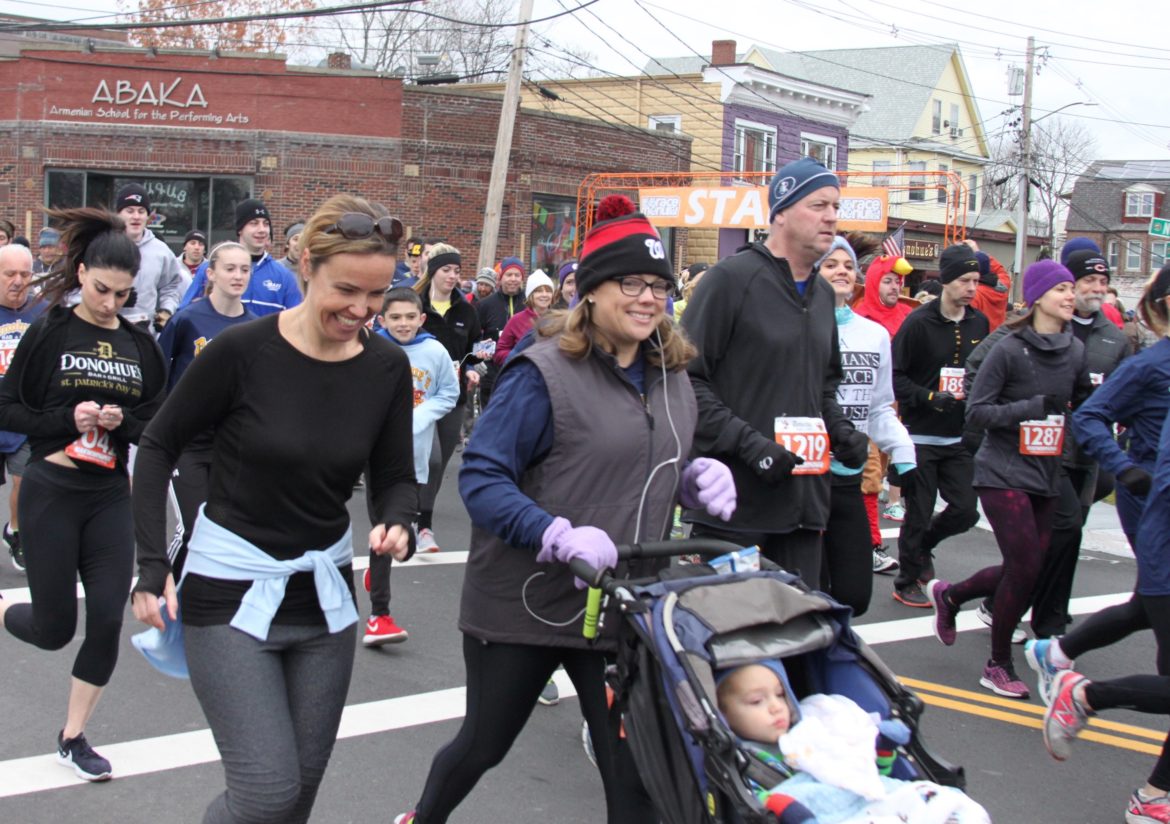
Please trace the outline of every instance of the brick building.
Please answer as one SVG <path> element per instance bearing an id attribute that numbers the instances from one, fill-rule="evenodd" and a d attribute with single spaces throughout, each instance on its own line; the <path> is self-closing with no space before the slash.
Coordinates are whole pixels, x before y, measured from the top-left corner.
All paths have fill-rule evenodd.
<path id="1" fill-rule="evenodd" d="M 32 236 L 42 225 L 44 206 L 111 205 L 116 188 L 133 179 L 145 183 L 153 196 L 153 231 L 177 249 L 191 227 L 209 231 L 212 243 L 231 237 L 234 203 L 253 194 L 265 200 L 272 212 L 277 243 L 283 227 L 308 215 L 323 199 L 336 192 L 352 192 L 383 203 L 409 227 L 430 236 L 441 236 L 460 247 L 468 261 L 477 255 L 501 103 L 500 96 L 452 88 L 404 86 L 400 79 L 346 68 L 345 62 L 321 68 L 287 66 L 279 56 L 210 56 L 206 53 L 98 47 L 94 53 L 39 45 L 0 59 L 0 214 Z M 521 253 L 530 261 L 552 264 L 568 255 L 574 238 L 577 187 L 588 172 L 687 168 L 691 139 L 523 109 L 516 122 L 498 249 L 500 255 Z"/>

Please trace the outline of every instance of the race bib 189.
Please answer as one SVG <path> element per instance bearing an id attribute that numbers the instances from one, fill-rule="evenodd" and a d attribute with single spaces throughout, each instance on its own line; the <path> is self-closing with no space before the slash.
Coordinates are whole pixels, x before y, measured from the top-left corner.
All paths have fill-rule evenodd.
<path id="1" fill-rule="evenodd" d="M 775 440 L 786 449 L 802 458 L 805 462 L 792 470 L 792 475 L 820 475 L 829 471 L 830 459 L 830 444 L 828 434 L 822 419 L 805 417 L 776 417 L 775 422 Z"/>
<path id="2" fill-rule="evenodd" d="M 116 465 L 117 457 L 110 440 L 108 431 L 100 426 L 81 435 L 81 436 L 64 448 L 65 454 L 71 458 L 111 469 Z"/>
<path id="3" fill-rule="evenodd" d="M 937 391 L 950 393 L 957 399 L 964 399 L 965 396 L 963 383 L 965 374 L 964 368 L 958 367 L 944 367 L 940 369 L 939 385 Z"/>
<path id="4" fill-rule="evenodd" d="M 1032 456 L 1058 456 L 1062 453 L 1065 419 L 1063 415 L 1051 415 L 1043 420 L 1024 421 L 1020 423 L 1019 450 L 1020 454 Z"/>

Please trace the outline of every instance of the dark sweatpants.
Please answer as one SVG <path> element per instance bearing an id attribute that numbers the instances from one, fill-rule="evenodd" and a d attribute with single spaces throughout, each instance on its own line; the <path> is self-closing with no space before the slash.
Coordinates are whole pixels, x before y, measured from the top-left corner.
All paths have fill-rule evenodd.
<path id="1" fill-rule="evenodd" d="M 820 588 L 841 603 L 852 608 L 855 617 L 865 613 L 871 601 L 873 586 L 872 548 L 868 517 L 860 489 L 862 475 L 833 476 L 831 489 L 829 521 L 824 536 Z"/>
<path id="2" fill-rule="evenodd" d="M 959 443 L 943 446 L 915 444 L 917 466 L 913 485 L 902 493 L 906 514 L 898 538 L 899 570 L 893 586 L 899 589 L 934 577 L 933 549 L 945 539 L 969 531 L 978 521 L 977 499 L 973 485 L 974 469 L 972 455 Z M 935 500 L 940 494 L 947 506 L 941 513 L 934 514 Z"/>

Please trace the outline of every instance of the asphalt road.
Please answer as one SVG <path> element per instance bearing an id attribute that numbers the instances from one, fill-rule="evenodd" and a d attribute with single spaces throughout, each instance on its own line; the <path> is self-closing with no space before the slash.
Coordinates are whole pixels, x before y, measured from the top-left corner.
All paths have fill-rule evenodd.
<path id="1" fill-rule="evenodd" d="M 85 785 L 51 758 L 56 731 L 62 726 L 71 663 L 78 639 L 61 652 L 47 654 L 0 633 L 0 822 L 176 823 L 200 821 L 205 804 L 223 788 L 223 773 L 189 684 L 156 674 L 129 645 L 133 619 L 128 611 L 120 664 L 86 735 L 113 763 L 116 779 L 103 785 Z M 927 610 L 909 610 L 890 599 L 890 579 L 878 577 L 873 608 L 858 623 L 881 657 L 928 702 L 921 734 L 939 754 L 966 767 L 969 793 L 988 808 L 997 824 L 1076 822 L 1086 824 L 1122 821 L 1127 794 L 1147 777 L 1166 730 L 1165 718 L 1113 712 L 1094 731 L 1096 740 L 1078 742 L 1072 759 L 1063 765 L 1048 758 L 1040 736 L 1041 703 L 999 699 L 977 686 L 990 638 L 982 625 L 963 630 L 954 648 L 943 648 L 931 635 Z M 421 791 L 432 755 L 455 733 L 463 710 L 461 640 L 455 624 L 469 532 L 468 519 L 455 490 L 453 464 L 436 512 L 436 533 L 444 552 L 394 570 L 392 612 L 411 635 L 406 643 L 373 651 L 359 648 L 345 720 L 314 812 L 315 823 L 386 822 L 412 806 Z M 556 708 L 539 707 L 504 764 L 488 774 L 451 821 L 533 824 L 597 822 L 605 816 L 600 784 L 579 743 L 580 719 L 575 699 L 567 695 Z M 1133 588 L 1133 560 L 1087 551 L 1079 567 L 1073 611 L 1095 610 L 1107 597 L 1122 598 Z M 1153 639 L 1148 633 L 1083 658 L 1078 669 L 1101 677 L 1153 671 Z M 956 580 L 999 557 L 990 533 L 978 529 L 942 546 L 939 573 Z M 21 597 L 24 578 L 0 561 L 0 588 L 6 597 Z M 358 535 L 366 528 L 364 506 L 358 497 L 350 505 Z M 1016 666 L 1030 676 L 1020 652 Z"/>

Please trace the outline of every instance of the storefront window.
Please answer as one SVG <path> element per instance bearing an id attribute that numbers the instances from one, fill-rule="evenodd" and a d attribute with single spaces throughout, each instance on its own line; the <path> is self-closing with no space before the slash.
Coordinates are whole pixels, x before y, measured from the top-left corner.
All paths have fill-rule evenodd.
<path id="1" fill-rule="evenodd" d="M 529 264 L 531 272 L 541 268 L 555 276 L 557 267 L 564 261 L 571 258 L 576 231 L 576 200 L 552 195 L 534 195 L 532 214 L 532 244 Z"/>
<path id="2" fill-rule="evenodd" d="M 253 181 L 246 177 L 156 177 L 67 170 L 49 170 L 46 175 L 46 205 L 52 208 L 66 208 L 84 205 L 112 209 L 117 191 L 128 183 L 139 182 L 147 189 L 151 200 L 151 216 L 149 227 L 155 235 L 179 253 L 185 233 L 196 228 L 209 232 L 210 244 L 237 238 L 234 226 L 234 210 L 236 203 L 251 196 Z"/>

